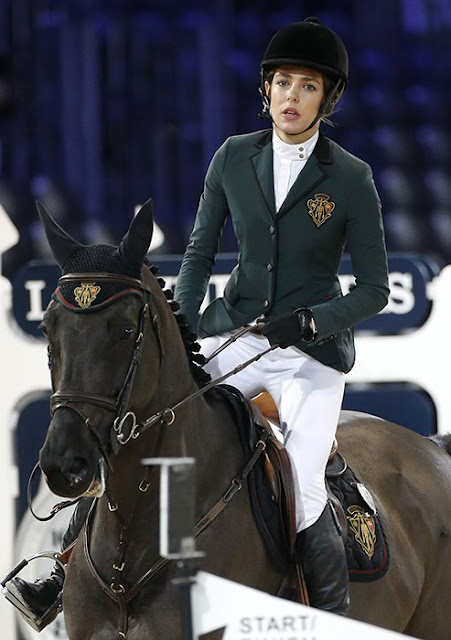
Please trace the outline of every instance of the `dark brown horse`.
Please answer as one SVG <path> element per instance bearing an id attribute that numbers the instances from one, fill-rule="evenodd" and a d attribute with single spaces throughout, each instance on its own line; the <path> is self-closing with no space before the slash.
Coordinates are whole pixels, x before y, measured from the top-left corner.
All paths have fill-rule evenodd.
<path id="1" fill-rule="evenodd" d="M 132 640 L 179 640 L 182 636 L 177 592 L 172 582 L 175 564 L 159 562 L 158 520 L 159 516 L 158 481 L 140 463 L 142 458 L 159 456 L 196 458 L 196 517 L 201 520 L 243 468 L 243 454 L 230 406 L 217 392 L 197 395 L 201 373 L 182 323 L 178 322 L 160 283 L 143 263 L 152 234 L 151 204 L 146 204 L 138 213 L 119 247 L 83 246 L 65 234 L 44 211 L 40 211 L 56 259 L 64 272 L 44 317 L 43 329 L 48 339 L 53 390 L 51 420 L 39 462 L 53 493 L 72 498 L 88 493 L 97 495 L 96 508 L 89 521 L 88 535 L 81 535 L 70 558 L 64 592 L 64 612 L 70 640 L 108 640 L 122 636 Z M 426 640 L 448 640 L 451 593 L 451 459 L 445 448 L 407 429 L 364 414 L 343 411 L 338 437 L 341 452 L 373 495 L 385 527 L 391 550 L 391 565 L 384 577 L 374 582 L 351 584 L 351 617 Z M 277 593 L 284 576 L 272 565 L 254 523 L 247 487 L 243 488 L 213 522 L 197 538 L 197 546 L 207 554 L 198 564 L 202 569 L 273 594 Z M 170 411 L 176 405 L 193 394 L 193 399 Z"/>

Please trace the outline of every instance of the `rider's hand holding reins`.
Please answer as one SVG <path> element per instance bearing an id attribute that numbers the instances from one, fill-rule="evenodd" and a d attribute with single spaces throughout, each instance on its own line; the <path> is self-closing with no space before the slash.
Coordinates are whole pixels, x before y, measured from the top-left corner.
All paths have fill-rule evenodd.
<path id="1" fill-rule="evenodd" d="M 278 346 L 281 348 L 286 348 L 295 344 L 302 340 L 308 342 L 314 341 L 316 334 L 316 327 L 313 319 L 313 315 L 310 309 L 301 308 L 292 313 L 269 319 L 260 319 L 259 323 L 263 321 L 263 325 L 260 329 L 260 333 L 266 337 L 272 346 Z"/>

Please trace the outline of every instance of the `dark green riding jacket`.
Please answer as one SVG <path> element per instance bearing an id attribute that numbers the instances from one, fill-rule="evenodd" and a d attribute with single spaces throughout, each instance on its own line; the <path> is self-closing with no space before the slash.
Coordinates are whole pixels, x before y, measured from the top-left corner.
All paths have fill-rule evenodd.
<path id="1" fill-rule="evenodd" d="M 311 308 L 319 335 L 314 343 L 299 342 L 296 346 L 325 364 L 344 372 L 350 371 L 355 359 L 353 326 L 380 311 L 387 303 L 389 294 L 387 261 L 380 203 L 369 166 L 321 134 L 313 153 L 288 194 L 278 213 L 275 209 L 273 171 L 272 130 L 266 130 L 244 135 L 230 137 L 216 152 L 209 167 L 194 226 L 182 263 L 174 295 L 193 328 L 206 292 L 220 238 L 227 216 L 231 216 L 238 244 L 238 258 L 222 297 L 212 302 L 201 316 L 198 331 L 201 337 L 220 334 L 242 326 L 261 316 L 279 316 L 303 307 Z M 338 274 L 344 249 L 351 256 L 355 285 L 346 296 L 342 294 Z"/>

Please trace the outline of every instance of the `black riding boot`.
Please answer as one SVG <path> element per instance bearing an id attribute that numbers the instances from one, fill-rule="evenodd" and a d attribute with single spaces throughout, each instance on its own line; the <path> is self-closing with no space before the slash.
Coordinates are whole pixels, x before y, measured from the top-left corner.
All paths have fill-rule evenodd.
<path id="1" fill-rule="evenodd" d="M 312 525 L 297 535 L 296 544 L 299 552 L 311 607 L 345 616 L 349 607 L 349 584 L 348 569 L 344 544 L 330 504 L 328 503 L 318 520 Z"/>
<path id="2" fill-rule="evenodd" d="M 65 575 L 64 571 L 59 563 L 55 563 L 52 572 L 48 578 L 30 583 L 18 577 L 11 580 L 5 585 L 7 589 L 22 605 L 21 610 L 25 609 L 30 615 L 24 612 L 25 619 L 35 628 L 40 630 L 52 622 L 61 610 L 61 597 Z M 75 541 L 85 521 L 92 503 L 93 498 L 82 498 L 78 504 L 73 514 L 68 527 L 63 537 L 61 546 L 62 550 L 66 549 L 71 543 Z"/>

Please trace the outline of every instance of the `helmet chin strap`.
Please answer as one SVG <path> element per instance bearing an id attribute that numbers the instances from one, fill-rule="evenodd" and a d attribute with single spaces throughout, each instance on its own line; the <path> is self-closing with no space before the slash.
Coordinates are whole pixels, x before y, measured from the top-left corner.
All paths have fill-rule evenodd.
<path id="1" fill-rule="evenodd" d="M 332 99 L 342 81 L 339 79 L 329 90 L 324 99 L 321 105 L 317 115 L 313 120 L 308 127 L 299 133 L 303 133 L 311 129 L 322 117 L 324 113 L 329 106 L 332 102 Z"/>
<path id="2" fill-rule="evenodd" d="M 258 113 L 258 117 L 263 118 L 267 118 L 272 119 L 270 113 L 270 104 L 269 99 L 264 89 L 263 85 L 258 89 L 262 102 L 262 108 L 260 112 Z"/>

